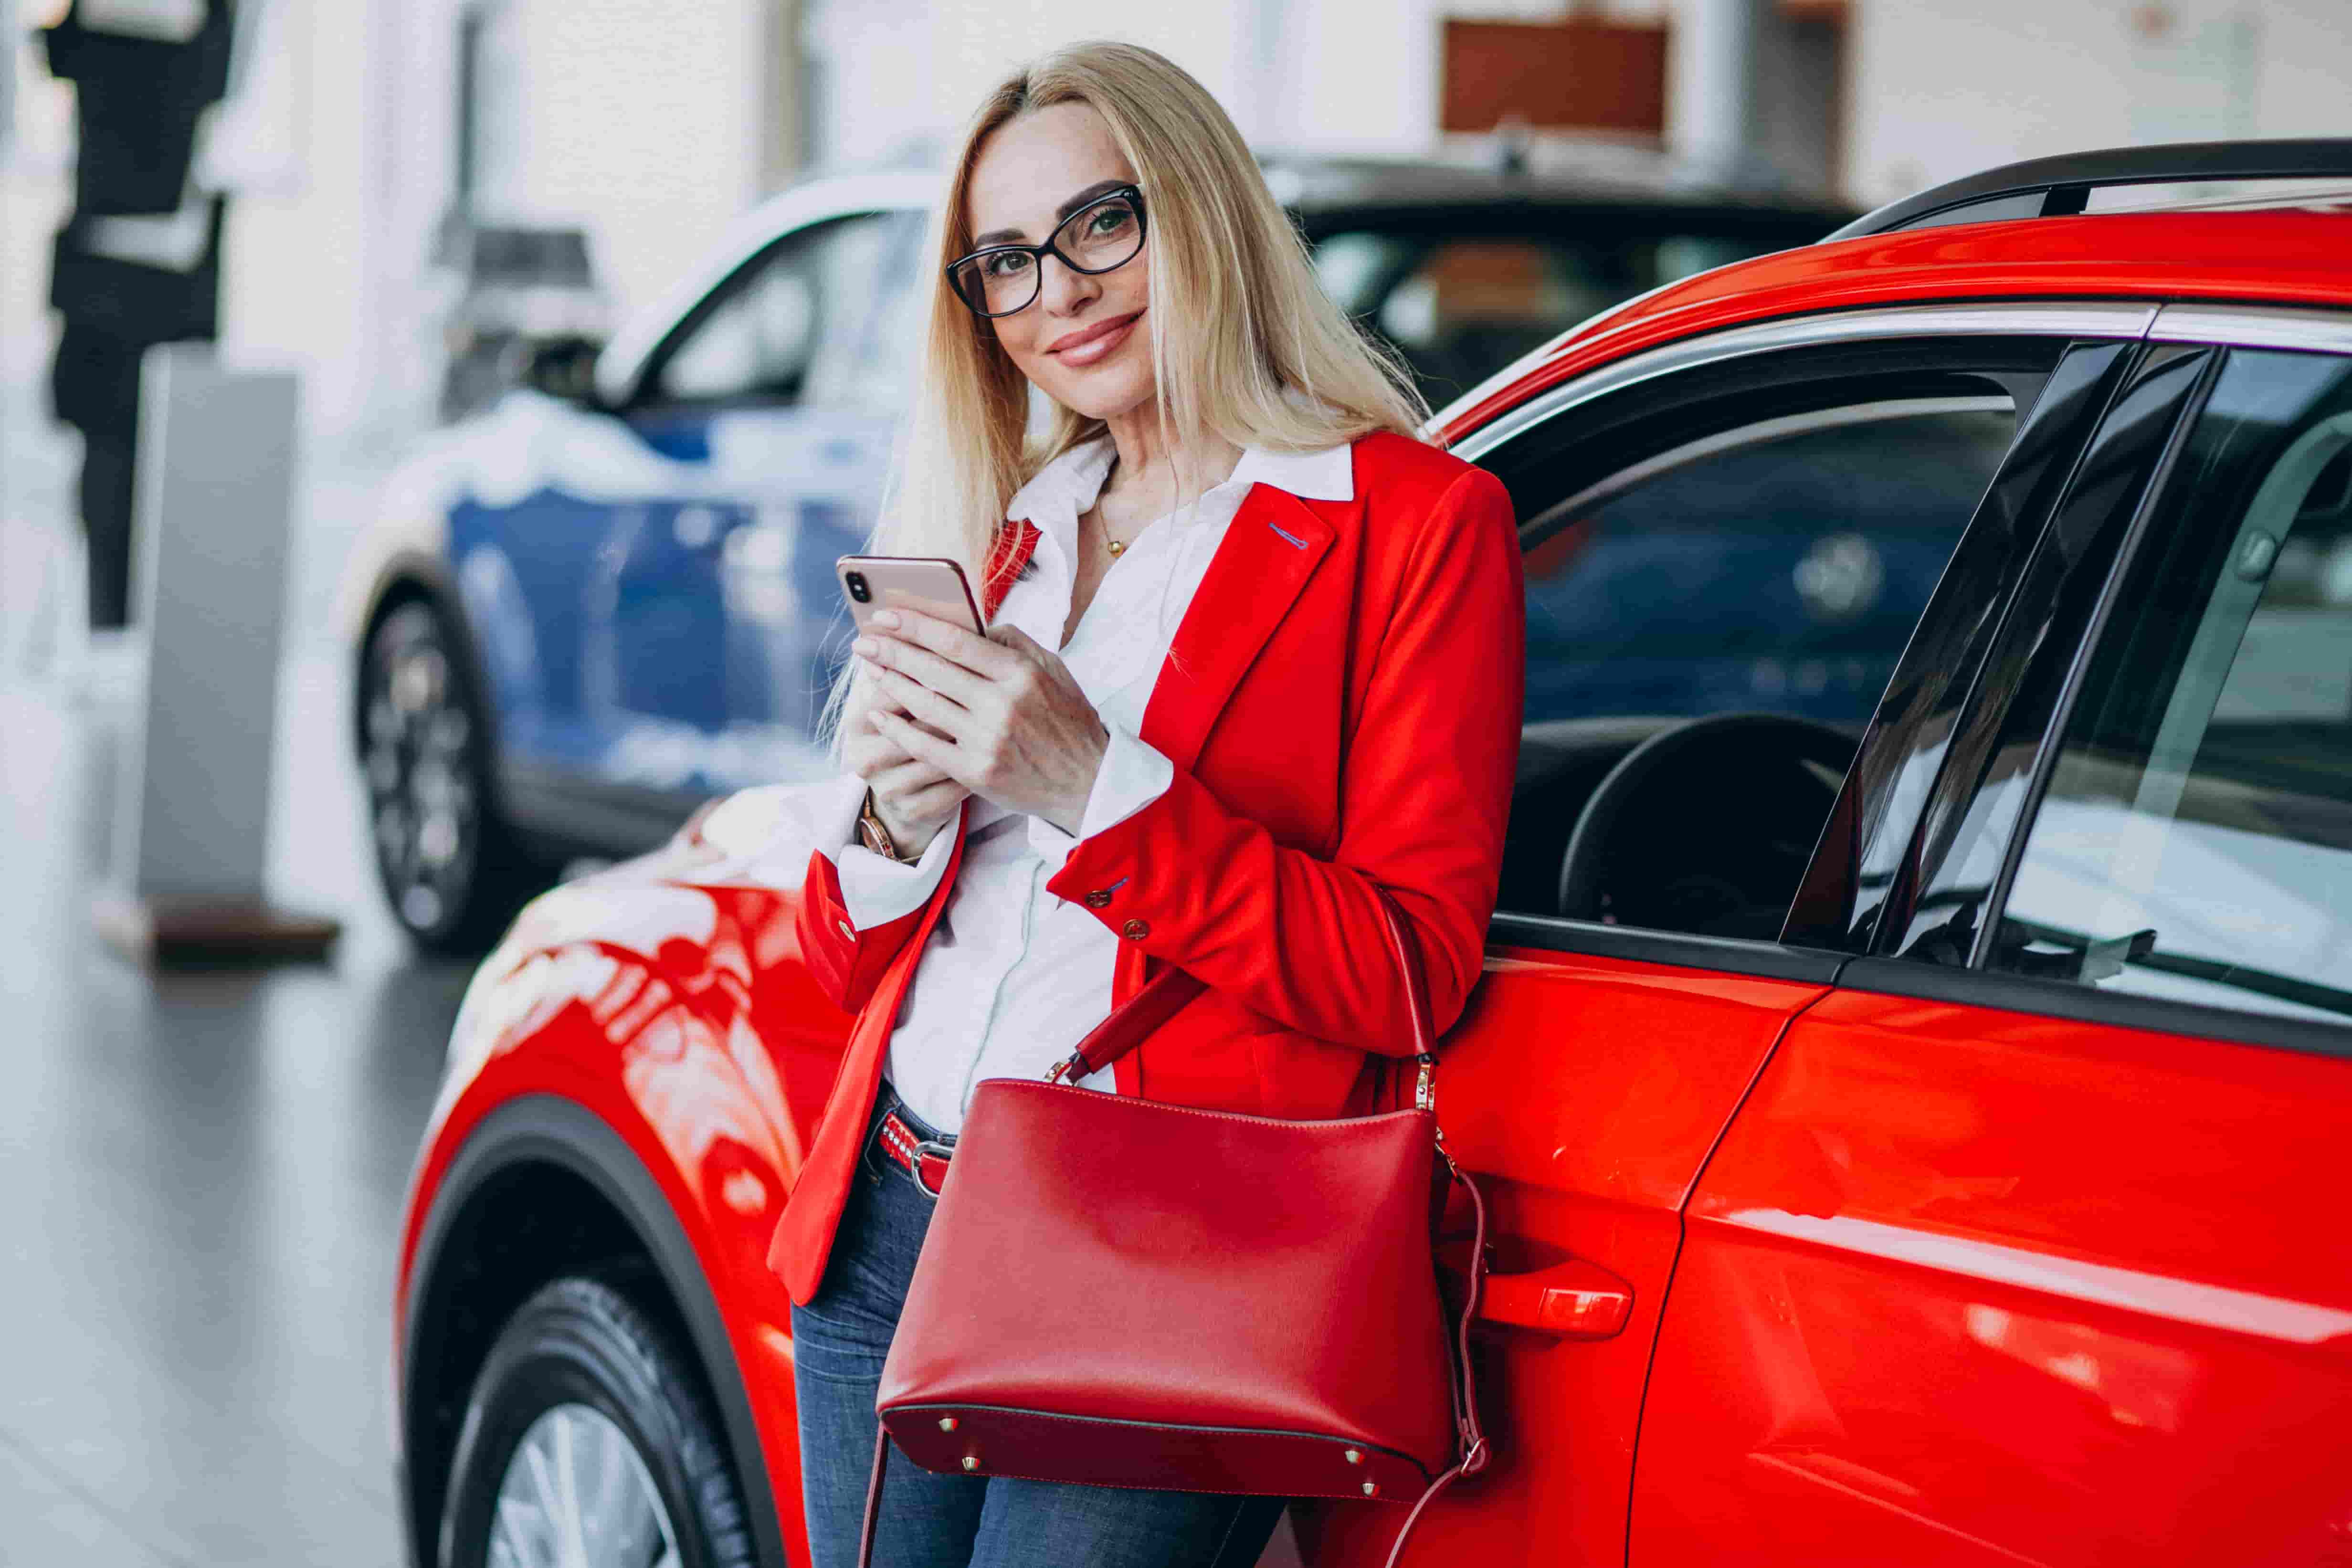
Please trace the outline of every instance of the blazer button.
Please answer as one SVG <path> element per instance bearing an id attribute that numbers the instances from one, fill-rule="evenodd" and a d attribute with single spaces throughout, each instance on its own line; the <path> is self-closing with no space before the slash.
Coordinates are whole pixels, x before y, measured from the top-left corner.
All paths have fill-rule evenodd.
<path id="1" fill-rule="evenodd" d="M 1111 893 L 1107 889 L 1096 889 L 1085 894 L 1084 902 L 1089 908 L 1097 909 L 1107 907 L 1111 901 Z"/>
<path id="2" fill-rule="evenodd" d="M 847 919 L 837 921 L 838 928 L 845 937 L 855 940 L 856 934 L 855 928 Z"/>
<path id="3" fill-rule="evenodd" d="M 1122 936 L 1127 939 L 1132 941 L 1141 941 L 1150 935 L 1150 927 L 1148 923 L 1140 919 L 1130 919 L 1125 923 L 1122 928 Z"/>

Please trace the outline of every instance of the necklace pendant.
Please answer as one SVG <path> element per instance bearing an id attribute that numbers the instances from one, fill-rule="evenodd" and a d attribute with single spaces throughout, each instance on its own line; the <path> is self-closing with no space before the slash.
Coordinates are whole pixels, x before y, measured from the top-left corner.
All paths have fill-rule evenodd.
<path id="1" fill-rule="evenodd" d="M 1115 540 L 1108 540 L 1106 545 L 1109 554 L 1114 557 L 1120 555 L 1126 547 L 1124 543 Z"/>

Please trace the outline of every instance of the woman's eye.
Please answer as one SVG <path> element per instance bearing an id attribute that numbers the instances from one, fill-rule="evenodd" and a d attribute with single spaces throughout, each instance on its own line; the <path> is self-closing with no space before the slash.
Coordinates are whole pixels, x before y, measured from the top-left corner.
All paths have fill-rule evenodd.
<path id="1" fill-rule="evenodd" d="M 1004 252 L 985 258 L 982 265 L 987 275 L 992 277 L 1007 277 L 1016 276 L 1030 265 L 1032 258 L 1024 252 Z"/>
<path id="2" fill-rule="evenodd" d="M 1115 204 L 1097 213 L 1089 226 L 1097 236 L 1115 234 L 1130 223 L 1132 214 L 1124 204 Z"/>

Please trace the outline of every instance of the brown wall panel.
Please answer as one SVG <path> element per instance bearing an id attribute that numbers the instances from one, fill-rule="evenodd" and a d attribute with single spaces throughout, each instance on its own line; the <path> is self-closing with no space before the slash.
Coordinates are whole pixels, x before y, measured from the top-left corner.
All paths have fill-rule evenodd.
<path id="1" fill-rule="evenodd" d="M 1664 26 L 1573 19 L 1547 25 L 1449 20 L 1444 24 L 1442 130 L 1481 133 L 1513 117 L 1534 128 L 1577 129 L 1657 137 L 1664 130 L 1667 33 Z"/>

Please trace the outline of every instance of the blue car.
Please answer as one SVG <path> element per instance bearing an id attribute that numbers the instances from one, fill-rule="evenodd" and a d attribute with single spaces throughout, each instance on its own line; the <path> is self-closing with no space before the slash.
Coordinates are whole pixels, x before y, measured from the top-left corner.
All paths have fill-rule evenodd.
<path id="1" fill-rule="evenodd" d="M 714 795 L 830 772 L 817 723 L 845 641 L 831 563 L 863 545 L 881 497 L 897 418 L 908 401 L 921 327 L 924 223 L 941 182 L 927 172 L 829 178 L 789 191 L 749 214 L 703 267 L 604 345 L 575 388 L 517 387 L 482 413 L 430 436 L 388 481 L 345 586 L 343 619 L 355 663 L 353 728 L 381 881 L 399 921 L 426 947 L 478 948 L 571 858 L 634 854 L 659 842 Z M 1402 355 L 1433 404 L 1443 404 L 1598 310 L 1701 269 L 1815 239 L 1842 219 L 1833 209 L 1734 195 L 1656 172 L 1623 183 L 1424 164 L 1268 160 L 1268 169 L 1336 298 Z M 1587 573 L 1538 620 L 1538 635 L 1564 640 L 1549 704 L 1561 714 L 1711 712 L 1723 672 L 1692 656 L 1688 638 L 1634 631 L 1646 573 L 1687 571 L 1689 559 L 1599 518 L 1589 555 L 1635 587 L 1596 589 Z M 1863 671 L 1841 653 L 1800 712 L 1863 717 L 1942 556 L 1853 552 L 1813 570 L 1833 597 L 1844 574 L 1892 584 Z M 1794 568 L 1725 559 L 1727 580 Z M 1703 603 L 1684 603 L 1700 642 L 1713 635 Z M 1779 548 L 1804 556 L 1819 544 L 1801 530 Z"/>

